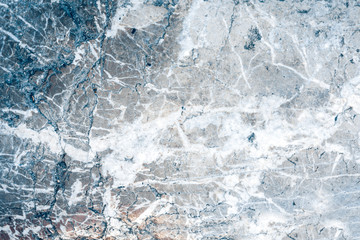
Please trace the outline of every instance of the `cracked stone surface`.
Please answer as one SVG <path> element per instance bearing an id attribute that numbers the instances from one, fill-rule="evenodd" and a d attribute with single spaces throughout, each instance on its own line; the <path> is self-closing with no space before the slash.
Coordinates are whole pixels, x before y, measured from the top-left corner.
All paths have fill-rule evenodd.
<path id="1" fill-rule="evenodd" d="M 193 239 L 263 240 L 273 239 L 292 240 L 313 239 L 360 240 L 360 36 L 360 1 L 356 0 L 104 0 L 46 0 L 32 1 L 0 0 L 0 239 L 63 239 L 148 240 Z"/>

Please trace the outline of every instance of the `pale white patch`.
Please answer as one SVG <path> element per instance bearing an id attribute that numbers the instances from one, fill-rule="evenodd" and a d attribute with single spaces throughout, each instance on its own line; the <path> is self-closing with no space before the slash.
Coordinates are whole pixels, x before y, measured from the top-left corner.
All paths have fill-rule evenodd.
<path id="1" fill-rule="evenodd" d="M 111 27 L 106 33 L 106 37 L 115 37 L 118 33 L 118 31 L 122 31 L 126 28 L 130 28 L 143 29 L 147 27 L 152 24 L 155 24 L 160 21 L 164 18 L 167 11 L 165 8 L 157 7 L 150 5 L 144 5 L 142 1 L 132 1 L 131 6 L 122 7 L 118 7 L 115 15 L 112 19 L 111 23 Z"/>
<path id="2" fill-rule="evenodd" d="M 63 148 L 65 153 L 74 160 L 82 162 L 88 162 L 92 160 L 94 156 L 92 151 L 84 151 L 78 148 L 76 148 L 70 144 L 65 144 L 67 143 L 62 142 Z"/>
<path id="3" fill-rule="evenodd" d="M 85 49 L 84 45 L 80 45 L 82 46 L 78 47 L 74 53 L 75 57 L 73 61 L 73 65 L 77 65 L 85 56 Z"/>
<path id="4" fill-rule="evenodd" d="M 59 137 L 55 132 L 50 126 L 39 131 L 35 131 L 31 129 L 27 128 L 28 127 L 24 124 L 20 124 L 17 128 L 12 128 L 8 126 L 4 123 L 1 127 L 0 132 L 4 134 L 10 134 L 10 133 L 22 139 L 30 139 L 36 144 L 45 144 L 49 147 L 51 152 L 56 153 L 60 153 L 61 151 L 61 147 L 59 141 Z M 15 159 L 15 163 L 16 165 L 20 164 L 19 160 L 20 162 L 21 155 L 18 155 L 18 158 Z"/>
<path id="5" fill-rule="evenodd" d="M 225 197 L 226 203 L 230 205 L 230 206 L 227 211 L 228 215 L 235 214 L 239 213 L 238 212 L 238 209 L 237 204 L 239 200 L 238 198 L 233 196 L 229 194 L 226 194 Z"/>
<path id="6" fill-rule="evenodd" d="M 101 138 L 91 138 L 90 145 L 93 152 L 100 152 L 111 148 L 112 152 L 102 158 L 102 169 L 104 174 L 109 174 L 114 177 L 114 186 L 127 185 L 133 182 L 138 171 L 144 163 L 149 163 L 155 161 L 160 157 L 167 154 L 167 149 L 157 144 L 159 133 L 170 125 L 174 124 L 181 112 L 175 112 L 166 117 L 157 119 L 151 122 L 143 124 L 141 119 L 132 124 L 125 125 L 121 130 L 115 130 L 110 134 Z"/>
<path id="7" fill-rule="evenodd" d="M 82 183 L 78 178 L 73 185 L 71 187 L 71 195 L 69 200 L 68 203 L 70 206 L 77 203 L 78 202 L 82 200 Z"/>

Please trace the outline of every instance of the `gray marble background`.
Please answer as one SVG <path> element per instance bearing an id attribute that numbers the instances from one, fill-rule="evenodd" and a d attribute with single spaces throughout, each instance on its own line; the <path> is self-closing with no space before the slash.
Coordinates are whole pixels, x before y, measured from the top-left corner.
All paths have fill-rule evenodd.
<path id="1" fill-rule="evenodd" d="M 212 239 L 245 240 L 360 239 L 360 120 L 358 115 L 360 111 L 360 0 L 191 0 L 52 0 L 34 1 L 0 0 L 0 239 L 107 239 L 160 239 Z"/>

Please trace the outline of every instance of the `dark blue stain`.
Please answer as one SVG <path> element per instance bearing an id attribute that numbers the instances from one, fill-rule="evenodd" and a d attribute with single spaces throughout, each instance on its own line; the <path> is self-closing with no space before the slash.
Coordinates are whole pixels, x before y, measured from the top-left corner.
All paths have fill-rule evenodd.
<path id="1" fill-rule="evenodd" d="M 305 14 L 309 13 L 311 9 L 305 9 L 299 10 L 298 8 L 297 12 L 301 14 Z"/>
<path id="2" fill-rule="evenodd" d="M 251 133 L 247 138 L 250 143 L 253 143 L 255 139 L 255 133 Z"/>
<path id="3" fill-rule="evenodd" d="M 257 41 L 261 41 L 262 37 L 258 29 L 259 28 L 253 27 L 252 26 L 249 30 L 248 37 L 248 41 L 245 43 L 244 48 L 244 49 L 249 50 L 251 50 L 255 48 L 255 44 Z"/>
<path id="4" fill-rule="evenodd" d="M 164 1 L 160 0 L 155 0 L 153 3 L 154 7 L 155 6 L 161 7 L 164 3 Z"/>

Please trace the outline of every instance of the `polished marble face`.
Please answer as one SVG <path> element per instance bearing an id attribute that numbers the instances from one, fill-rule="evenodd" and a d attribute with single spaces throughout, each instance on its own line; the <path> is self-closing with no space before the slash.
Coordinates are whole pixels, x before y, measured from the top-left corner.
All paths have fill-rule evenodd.
<path id="1" fill-rule="evenodd" d="M 360 0 L 189 0 L 87 0 L 81 1 L 59 0 L 28 1 L 0 0 L 0 239 L 104 239 L 108 240 L 157 239 L 219 239 L 246 240 L 360 239 L 360 73 Z"/>

